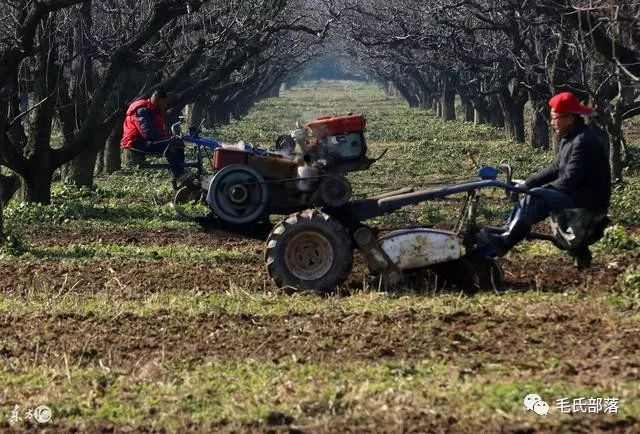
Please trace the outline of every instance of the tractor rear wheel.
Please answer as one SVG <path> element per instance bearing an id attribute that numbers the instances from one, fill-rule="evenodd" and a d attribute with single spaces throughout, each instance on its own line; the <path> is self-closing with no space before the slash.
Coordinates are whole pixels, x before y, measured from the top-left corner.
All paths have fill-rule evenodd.
<path id="1" fill-rule="evenodd" d="M 352 242 L 348 231 L 339 222 L 328 215 L 316 210 L 306 210 L 291 215 L 273 229 L 267 240 L 265 257 L 268 273 L 278 286 L 283 287 L 288 286 L 319 291 L 329 291 L 346 280 L 352 268 L 353 256 Z"/>

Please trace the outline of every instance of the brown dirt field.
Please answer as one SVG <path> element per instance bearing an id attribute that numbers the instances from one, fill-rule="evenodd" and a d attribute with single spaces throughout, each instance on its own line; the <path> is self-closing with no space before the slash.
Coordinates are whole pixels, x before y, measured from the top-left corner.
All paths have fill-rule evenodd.
<path id="1" fill-rule="evenodd" d="M 347 355 L 350 360 L 377 360 L 386 359 L 419 360 L 431 357 L 458 365 L 465 361 L 474 361 L 473 369 L 482 371 L 484 363 L 507 363 L 542 375 L 537 362 L 553 357 L 564 362 L 556 368 L 544 369 L 545 378 L 570 378 L 579 384 L 592 385 L 607 377 L 634 379 L 640 376 L 640 334 L 637 326 L 621 317 L 614 322 L 601 320 L 600 312 L 584 309 L 570 314 L 545 310 L 524 317 L 487 310 L 477 313 L 461 311 L 452 314 L 436 315 L 426 312 L 402 312 L 388 315 L 327 312 L 312 314 L 291 314 L 280 316 L 264 316 L 244 314 L 210 313 L 179 318 L 163 311 L 151 317 L 142 317 L 126 314 L 107 320 L 103 317 L 77 314 L 9 316 L 0 320 L 0 332 L 4 338 L 0 352 L 5 357 L 33 357 L 38 346 L 39 360 L 55 365 L 62 361 L 60 355 L 63 348 L 75 365 L 84 366 L 111 359 L 114 369 L 129 373 L 149 360 L 202 362 L 211 359 L 238 360 L 248 358 L 273 361 L 294 354 L 316 361 L 339 361 Z M 521 360 L 531 360 L 531 366 L 522 365 Z"/>
<path id="2" fill-rule="evenodd" d="M 46 290 L 63 294 L 70 292 L 76 295 L 93 295 L 99 293 L 108 293 L 126 300 L 140 299 L 154 293 L 179 290 L 184 291 L 204 291 L 209 293 L 222 292 L 230 287 L 231 283 L 249 289 L 274 288 L 261 264 L 242 261 L 228 261 L 222 262 L 131 259 L 117 258 L 106 260 L 99 259 L 62 261 L 40 261 L 32 259 L 0 264 L 0 290 L 5 294 L 24 294 Z"/>
<path id="3" fill-rule="evenodd" d="M 294 354 L 305 360 L 339 364 L 344 359 L 365 361 L 434 359 L 460 367 L 459 378 L 481 374 L 496 364 L 512 367 L 513 378 L 564 380 L 585 387 L 603 386 L 610 379 L 634 381 L 640 378 L 640 330 L 637 323 L 627 319 L 624 312 L 610 312 L 604 321 L 601 310 L 588 305 L 573 304 L 570 313 L 548 302 L 538 306 L 519 306 L 512 310 L 486 309 L 478 311 L 462 310 L 446 314 L 410 310 L 387 314 L 324 311 L 312 314 L 257 315 L 235 314 L 223 311 L 181 316 L 165 310 L 144 318 L 127 312 L 112 318 L 87 314 L 11 314 L 0 316 L 0 357 L 28 362 L 37 351 L 40 363 L 62 367 L 64 352 L 75 367 L 94 367 L 103 362 L 120 374 L 153 380 L 159 373 L 149 367 L 156 362 L 197 364 L 212 360 L 253 360 L 275 362 Z M 196 296 L 223 292 L 234 286 L 250 291 L 277 290 L 268 277 L 261 260 L 185 261 L 166 259 L 127 259 L 39 260 L 32 257 L 0 262 L 0 289 L 4 295 L 22 295 L 47 290 L 80 298 L 106 293 L 123 300 L 140 300 L 152 294 L 168 291 L 191 291 Z M 612 260 L 598 257 L 588 273 L 578 273 L 566 258 L 551 261 L 510 259 L 502 260 L 508 288 L 557 292 L 573 287 L 588 294 L 605 293 L 617 285 L 620 272 L 638 259 L 624 256 Z M 105 232 L 77 229 L 29 234 L 28 241 L 33 245 L 65 245 L 95 242 L 147 246 L 181 245 L 249 251 L 260 257 L 263 243 L 229 234 L 178 230 L 137 231 L 121 230 Z M 502 432 L 637 432 L 638 421 L 586 418 L 557 425 L 539 425 L 529 428 L 501 423 Z M 462 427 L 446 416 L 404 413 L 405 432 L 481 432 L 491 421 L 466 422 Z M 316 427 L 274 426 L 272 432 L 397 432 L 397 427 L 385 428 L 387 422 L 374 420 L 356 428 L 338 422 Z M 185 428 L 185 432 L 269 432 L 263 425 L 195 425 Z M 102 424 L 82 426 L 80 432 L 158 432 L 151 426 L 124 427 Z M 347 284 L 354 289 L 362 288 L 363 272 L 360 263 Z M 51 425 L 44 432 L 68 432 L 69 426 Z"/>
<path id="4" fill-rule="evenodd" d="M 506 286 L 525 290 L 529 289 L 554 292 L 561 292 L 569 288 L 576 288 L 588 293 L 605 293 L 617 286 L 620 275 L 627 267 L 638 262 L 638 258 L 631 255 L 622 257 L 616 257 L 613 261 L 595 254 L 592 266 L 586 271 L 581 272 L 575 268 L 568 257 L 555 258 L 548 260 L 539 257 L 536 261 L 529 260 L 521 261 L 510 259 L 501 259 L 501 265 L 505 274 Z"/>
<path id="5" fill-rule="evenodd" d="M 241 250 L 252 254 L 255 259 L 227 259 L 223 261 L 181 260 L 160 257 L 156 260 L 139 258 L 80 259 L 61 261 L 29 258 L 0 262 L 0 291 L 6 294 L 19 294 L 46 289 L 56 292 L 73 290 L 77 294 L 93 294 L 105 291 L 123 296 L 127 299 L 135 299 L 152 293 L 173 290 L 220 292 L 234 285 L 248 289 L 276 289 L 266 273 L 262 260 L 262 241 L 242 239 L 231 235 L 220 237 L 210 233 L 198 232 L 190 236 L 178 231 L 157 231 L 152 235 L 135 237 L 136 243 L 128 242 L 125 233 L 114 232 L 92 235 L 82 232 L 78 234 L 61 232 L 52 234 L 50 239 L 42 235 L 30 237 L 29 242 L 37 246 L 51 239 L 58 245 L 85 243 L 100 239 L 104 243 L 140 246 L 161 246 L 172 244 L 176 239 L 182 244 L 222 250 Z M 568 287 L 590 291 L 605 292 L 616 286 L 619 276 L 629 266 L 639 262 L 636 253 L 612 259 L 595 255 L 594 262 L 588 272 L 580 272 L 574 268 L 568 257 L 562 256 L 548 260 L 538 257 L 534 260 L 500 259 L 505 277 L 504 287 L 525 290 L 531 289 L 554 292 L 563 291 Z M 356 290 L 362 288 L 365 265 L 356 257 L 356 264 L 346 286 Z"/>
<path id="6" fill-rule="evenodd" d="M 83 244 L 100 241 L 106 244 L 167 246 L 176 244 L 199 247 L 212 247 L 216 248 L 225 247 L 241 248 L 247 246 L 262 246 L 260 241 L 247 238 L 241 235 L 219 230 L 203 230 L 195 226 L 192 230 L 182 230 L 160 229 L 153 230 L 124 228 L 120 229 L 111 229 L 107 231 L 88 228 L 74 228 L 69 230 L 55 229 L 46 232 L 33 230 L 25 234 L 28 242 L 38 245 L 45 245 L 66 246 L 72 244 Z"/>
<path id="7" fill-rule="evenodd" d="M 501 425 L 499 431 L 487 430 L 491 423 L 490 419 L 474 421 L 471 425 L 465 421 L 462 425 L 456 417 L 438 414 L 434 415 L 403 413 L 394 413 L 393 418 L 404 422 L 390 426 L 389 420 L 378 420 L 372 416 L 367 422 L 357 425 L 340 423 L 339 421 L 316 425 L 297 425 L 293 418 L 274 412 L 272 423 L 266 424 L 204 423 L 182 426 L 179 432 L 184 433 L 283 433 L 293 434 L 316 433 L 341 433 L 350 434 L 375 432 L 384 434 L 399 433 L 460 433 L 475 434 L 483 432 L 498 432 L 508 434 L 532 434 L 537 432 L 558 434 L 573 433 L 579 434 L 600 433 L 633 434 L 637 433 L 637 420 L 633 418 L 618 420 L 608 417 L 585 415 L 579 419 L 573 418 L 554 425 L 543 422 L 528 426 L 514 423 Z M 69 433 L 106 434 L 127 433 L 153 433 L 164 434 L 170 431 L 148 425 L 120 426 L 112 424 L 85 424 L 80 427 L 71 428 L 53 423 L 44 428 L 40 427 L 4 430 L 0 426 L 0 432 L 20 433 L 37 431 L 42 434 Z"/>

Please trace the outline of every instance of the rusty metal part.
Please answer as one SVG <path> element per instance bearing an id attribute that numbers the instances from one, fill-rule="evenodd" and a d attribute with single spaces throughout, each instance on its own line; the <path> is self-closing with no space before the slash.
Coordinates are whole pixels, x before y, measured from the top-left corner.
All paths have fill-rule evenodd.
<path id="1" fill-rule="evenodd" d="M 462 239 L 454 232 L 424 228 L 415 228 L 395 231 L 388 234 L 379 241 L 379 245 L 389 259 L 401 270 L 418 268 L 458 259 L 465 254 L 465 250 Z"/>
<path id="2" fill-rule="evenodd" d="M 382 275 L 386 284 L 394 285 L 400 282 L 402 275 L 396 264 L 392 261 L 381 247 L 371 229 L 365 227 L 361 227 L 354 232 L 353 237 L 356 243 L 363 254 L 371 271 Z"/>

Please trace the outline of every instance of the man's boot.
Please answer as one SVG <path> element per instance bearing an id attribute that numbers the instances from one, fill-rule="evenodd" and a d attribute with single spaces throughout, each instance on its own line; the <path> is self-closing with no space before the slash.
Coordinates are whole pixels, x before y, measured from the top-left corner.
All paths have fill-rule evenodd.
<path id="1" fill-rule="evenodd" d="M 496 256 L 503 256 L 520 241 L 524 239 L 531 230 L 532 227 L 517 220 L 512 222 L 509 229 L 502 234 L 494 234 L 482 229 L 479 234 L 479 238 L 494 248 Z"/>
<path id="2" fill-rule="evenodd" d="M 592 255 L 588 246 L 584 247 L 574 250 L 569 250 L 568 253 L 572 257 L 575 267 L 579 270 L 583 270 L 591 266 L 592 259 Z"/>

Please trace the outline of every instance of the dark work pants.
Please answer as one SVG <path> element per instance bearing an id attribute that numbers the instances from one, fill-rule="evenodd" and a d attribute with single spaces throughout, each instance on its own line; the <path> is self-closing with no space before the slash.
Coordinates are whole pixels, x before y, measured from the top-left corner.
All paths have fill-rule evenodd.
<path id="1" fill-rule="evenodd" d="M 164 140 L 140 142 L 134 144 L 133 149 L 146 153 L 162 155 L 166 158 L 170 166 L 170 170 L 174 179 L 178 178 L 185 173 L 184 164 L 185 160 L 184 153 L 184 146 L 172 144 L 173 138 L 163 139 Z"/>
<path id="2" fill-rule="evenodd" d="M 490 256 L 498 255 L 502 256 L 518 243 L 524 239 L 530 231 L 532 226 L 550 216 L 551 213 L 558 212 L 562 210 L 576 207 L 575 201 L 567 194 L 551 188 L 542 187 L 532 189 L 522 198 L 514 209 L 511 215 L 507 230 L 501 236 L 489 236 L 489 241 L 483 248 L 483 254 Z"/>
<path id="3" fill-rule="evenodd" d="M 511 217 L 509 225 L 509 232 L 517 225 L 529 226 L 530 227 L 548 217 L 553 212 L 558 212 L 562 210 L 576 207 L 575 201 L 566 193 L 550 188 L 544 187 L 532 188 L 524 198 L 520 200 L 519 204 L 514 210 Z"/>

